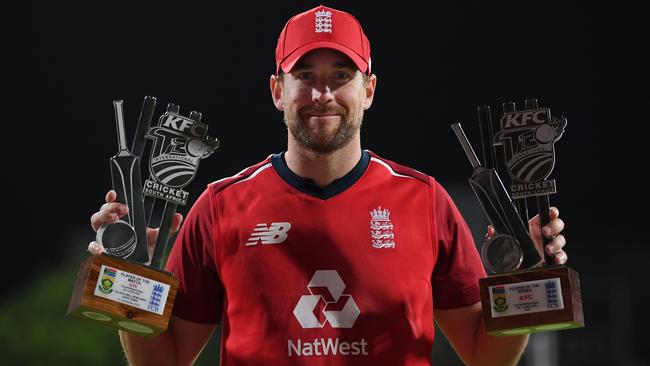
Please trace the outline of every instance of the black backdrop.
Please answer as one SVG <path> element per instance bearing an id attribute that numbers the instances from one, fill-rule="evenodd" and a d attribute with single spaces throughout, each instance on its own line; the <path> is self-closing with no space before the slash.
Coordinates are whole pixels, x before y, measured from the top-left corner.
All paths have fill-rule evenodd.
<path id="1" fill-rule="evenodd" d="M 571 264 L 581 273 L 586 293 L 585 313 L 592 326 L 579 333 L 589 348 L 609 341 L 610 290 L 620 279 L 646 288 L 641 272 L 647 255 L 648 166 L 646 149 L 649 95 L 647 61 L 642 54 L 648 43 L 640 9 L 618 2 L 390 2 L 332 1 L 326 4 L 356 14 L 370 40 L 374 72 L 379 76 L 375 103 L 366 115 L 362 135 L 363 147 L 437 177 L 445 185 L 470 194 L 466 181 L 472 171 L 449 126 L 460 121 L 478 148 L 477 105 L 492 105 L 495 119 L 503 101 L 515 101 L 521 106 L 525 98 L 536 97 L 555 114 L 566 115 L 570 124 L 558 145 L 555 172 L 559 193 L 553 198 L 567 224 L 566 233 Z M 212 134 L 222 139 L 222 147 L 202 165 L 189 191 L 195 199 L 206 184 L 285 149 L 286 131 L 270 99 L 268 79 L 273 70 L 276 38 L 289 16 L 320 4 L 316 2 L 229 2 L 188 1 L 180 2 L 140 1 L 136 2 L 27 3 L 12 16 L 4 47 L 6 82 L 4 104 L 10 115 L 5 127 L 5 231 L 3 279 L 3 297 L 10 297 L 16 289 L 47 273 L 47 269 L 80 257 L 93 236 L 87 218 L 98 208 L 110 183 L 108 159 L 117 151 L 112 99 L 124 99 L 129 132 L 133 132 L 143 96 L 152 95 L 158 98 L 157 117 L 168 102 L 178 103 L 186 116 L 192 108 L 202 112 Z M 634 341 L 634 358 L 648 357 L 648 351 Z M 645 313 L 633 311 L 633 323 L 648 321 Z M 31 270 L 17 277 L 13 270 L 28 263 Z M 642 305 L 633 292 L 627 293 L 631 306 Z M 640 335 L 640 326 L 627 330 Z"/>

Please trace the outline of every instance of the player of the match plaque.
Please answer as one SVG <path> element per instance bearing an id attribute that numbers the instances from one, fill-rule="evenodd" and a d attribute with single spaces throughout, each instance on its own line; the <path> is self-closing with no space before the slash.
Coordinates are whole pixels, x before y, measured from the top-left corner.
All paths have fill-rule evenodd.
<path id="1" fill-rule="evenodd" d="M 539 253 L 528 231 L 528 199 L 535 199 L 542 228 L 549 223 L 549 195 L 556 192 L 555 180 L 547 180 L 554 166 L 555 158 L 554 144 L 562 135 L 567 123 L 565 117 L 553 118 L 548 108 L 539 108 L 536 99 L 527 99 L 525 110 L 516 110 L 514 103 L 505 103 L 499 131 L 493 133 L 489 106 L 481 106 L 478 111 L 485 164 L 481 164 L 460 125 L 456 123 L 452 127 L 471 163 L 474 170 L 469 182 L 496 233 L 484 243 L 481 254 L 485 267 L 493 274 L 480 280 L 480 286 L 484 325 L 487 332 L 492 335 L 503 336 L 584 327 L 579 279 L 577 272 L 565 265 L 554 265 L 554 256 Z M 505 166 L 511 179 L 510 192 L 505 188 L 497 171 L 497 146 L 503 150 Z M 542 236 L 540 240 L 545 246 L 551 240 Z"/>
<path id="2" fill-rule="evenodd" d="M 68 310 L 69 314 L 102 323 L 120 329 L 146 336 L 158 335 L 167 328 L 179 282 L 172 274 L 161 269 L 172 219 L 178 204 L 186 205 L 189 193 L 181 190 L 195 177 L 199 161 L 211 155 L 218 146 L 219 142 L 207 134 L 208 126 L 201 122 L 201 113 L 193 111 L 186 117 L 180 115 L 178 106 L 171 104 L 160 118 L 158 126 L 150 127 L 155 107 L 156 98 L 146 97 L 143 104 L 134 141 L 129 151 L 127 143 L 123 102 L 119 100 L 114 102 L 118 141 L 118 153 L 110 160 L 112 185 L 117 194 L 116 202 L 128 205 L 128 214 L 115 223 L 104 225 L 98 230 L 96 240 L 106 251 L 100 255 L 92 255 L 81 264 Z M 159 227 L 159 235 L 151 258 L 148 249 L 146 229 L 150 224 L 156 199 L 164 201 L 165 206 Z M 140 160 L 147 139 L 154 141 L 149 162 L 150 178 L 143 186 L 140 169 Z"/>

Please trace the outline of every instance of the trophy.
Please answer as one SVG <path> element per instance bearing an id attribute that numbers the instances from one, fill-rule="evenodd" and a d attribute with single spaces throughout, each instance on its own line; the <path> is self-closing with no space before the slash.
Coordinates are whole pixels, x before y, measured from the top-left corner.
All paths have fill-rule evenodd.
<path id="1" fill-rule="evenodd" d="M 117 130 L 119 152 L 110 161 L 112 185 L 117 194 L 116 201 L 128 206 L 128 214 L 115 223 L 103 225 L 97 232 L 96 241 L 106 249 L 101 255 L 92 255 L 81 264 L 76 280 L 68 311 L 70 315 L 93 320 L 106 325 L 145 336 L 156 336 L 167 328 L 180 280 L 162 269 L 172 218 L 179 205 L 186 205 L 189 193 L 181 189 L 195 177 L 200 160 L 214 153 L 220 142 L 207 134 L 208 125 L 201 122 L 202 114 L 191 110 L 189 118 L 180 115 L 178 106 L 170 103 L 156 126 L 150 126 L 157 101 L 154 97 L 147 96 L 144 100 L 131 149 L 128 149 L 122 100 L 113 101 Z M 146 226 L 152 226 L 153 216 L 160 217 L 158 236 L 151 259 L 147 245 Z M 150 175 L 143 185 L 141 178 L 140 161 L 147 139 L 152 141 L 151 153 L 148 166 Z M 154 208 L 164 204 L 164 211 L 154 213 Z"/>
<path id="2" fill-rule="evenodd" d="M 491 274 L 486 278 L 480 279 L 479 283 L 485 331 L 490 335 L 505 336 L 584 327 L 579 277 L 577 272 L 565 265 L 555 265 L 554 257 L 537 251 L 528 231 L 528 203 L 534 199 L 542 227 L 549 223 L 549 195 L 556 193 L 555 179 L 547 180 L 554 166 L 554 144 L 562 135 L 567 123 L 566 117 L 552 117 L 549 108 L 539 108 L 537 99 L 526 99 L 524 110 L 517 111 L 514 102 L 503 103 L 504 114 L 500 120 L 500 130 L 493 134 L 490 106 L 479 106 L 478 113 L 485 165 L 481 164 L 459 123 L 451 125 L 474 169 L 469 182 L 485 213 L 496 233 L 484 242 L 481 252 L 482 261 Z M 505 167 L 510 177 L 509 194 L 497 172 L 497 147 L 503 151 Z M 544 246 L 552 240 L 542 236 Z"/>

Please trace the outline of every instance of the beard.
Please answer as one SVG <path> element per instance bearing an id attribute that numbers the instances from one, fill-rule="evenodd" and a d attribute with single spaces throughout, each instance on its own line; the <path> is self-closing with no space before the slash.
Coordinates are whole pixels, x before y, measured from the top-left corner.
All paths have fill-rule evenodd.
<path id="1" fill-rule="evenodd" d="M 325 154 L 333 152 L 341 148 L 350 142 L 359 130 L 362 123 L 364 111 L 361 105 L 357 106 L 351 111 L 339 106 L 309 106 L 298 109 L 294 107 L 286 109 L 284 115 L 284 121 L 289 131 L 301 147 L 314 152 Z M 312 113 L 320 114 L 329 113 L 337 113 L 340 117 L 340 124 L 331 132 L 325 131 L 317 126 L 310 128 L 307 115 Z"/>

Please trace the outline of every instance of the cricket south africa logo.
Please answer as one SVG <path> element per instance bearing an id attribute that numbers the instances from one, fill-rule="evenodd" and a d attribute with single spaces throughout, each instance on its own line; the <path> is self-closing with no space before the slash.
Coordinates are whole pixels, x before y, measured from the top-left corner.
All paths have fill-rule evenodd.
<path id="1" fill-rule="evenodd" d="M 390 211 L 387 209 L 382 209 L 380 205 L 379 207 L 369 212 L 371 217 L 370 224 L 370 232 L 372 247 L 377 248 L 395 248 L 396 244 L 394 240 L 395 236 L 393 232 L 393 225 L 390 219 Z"/>
<path id="2" fill-rule="evenodd" d="M 307 286 L 311 295 L 302 295 L 294 309 L 293 314 L 303 328 L 323 328 L 327 322 L 332 328 L 352 328 L 360 313 L 360 311 L 352 296 L 344 293 L 346 286 L 336 270 L 319 270 L 315 272 Z"/>
<path id="3" fill-rule="evenodd" d="M 549 108 L 540 108 L 540 109 L 506 112 L 500 120 L 502 130 L 495 135 L 495 144 L 502 145 L 505 156 L 505 162 L 509 175 L 514 179 L 511 188 L 511 198 L 520 198 L 555 193 L 555 180 L 545 180 L 553 170 L 555 158 L 554 143 L 559 140 L 563 133 L 567 123 L 566 118 L 552 118 Z"/>
<path id="4" fill-rule="evenodd" d="M 189 184 L 194 177 L 198 169 L 199 161 L 211 155 L 218 146 L 218 140 L 207 136 L 207 125 L 199 121 L 200 117 L 194 119 L 181 116 L 177 113 L 169 110 L 159 118 L 159 126 L 150 128 L 146 137 L 154 141 L 149 166 L 151 177 L 144 183 L 144 190 L 145 194 L 183 205 L 187 203 L 188 192 L 184 192 L 181 188 Z"/>

